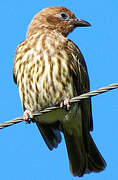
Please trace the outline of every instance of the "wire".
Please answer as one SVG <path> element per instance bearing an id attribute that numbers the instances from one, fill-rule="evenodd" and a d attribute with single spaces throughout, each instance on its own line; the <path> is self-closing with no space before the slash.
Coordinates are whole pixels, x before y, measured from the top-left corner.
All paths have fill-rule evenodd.
<path id="1" fill-rule="evenodd" d="M 81 100 L 90 98 L 90 97 L 98 95 L 111 90 L 118 88 L 118 83 L 113 83 L 115 84 L 111 84 L 108 86 L 95 90 L 92 91 L 81 95 L 76 97 L 73 97 L 71 100 L 70 98 L 70 103 L 73 103 L 81 101 Z M 19 117 L 18 117 L 12 120 L 8 121 L 5 122 L 0 124 L 0 129 L 2 129 L 6 127 L 10 126 L 14 124 L 20 123 L 20 122 L 24 121 L 23 116 Z M 61 108 L 59 105 L 58 106 L 50 107 L 35 113 L 33 113 L 33 116 L 39 116 L 45 113 L 52 112 L 50 111 L 56 110 Z"/>

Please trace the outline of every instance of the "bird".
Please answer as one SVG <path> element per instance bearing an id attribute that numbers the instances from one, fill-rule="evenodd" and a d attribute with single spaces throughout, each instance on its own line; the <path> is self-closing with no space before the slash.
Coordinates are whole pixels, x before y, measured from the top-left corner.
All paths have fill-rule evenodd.
<path id="1" fill-rule="evenodd" d="M 85 99 L 79 102 L 71 104 L 70 100 L 72 97 L 81 95 L 90 91 L 90 86 L 87 68 L 83 55 L 77 45 L 71 40 L 67 38 L 68 34 L 78 27 L 86 27 L 91 25 L 88 22 L 76 17 L 74 13 L 71 10 L 61 6 L 54 6 L 52 7 L 44 8 L 35 15 L 29 24 L 25 40 L 18 45 L 14 58 L 13 73 L 13 77 L 14 81 L 17 85 L 19 92 L 22 105 L 24 112 L 24 118 L 25 122 L 29 122 L 30 119 L 35 122 L 47 146 L 51 151 L 61 143 L 63 133 L 66 144 L 70 170 L 73 176 L 81 177 L 85 174 L 93 172 L 99 172 L 105 169 L 106 163 L 93 140 L 91 134 L 90 134 L 93 129 L 93 124 L 91 104 L 91 98 Z M 48 107 L 57 106 L 57 105 L 61 107 L 59 109 L 39 116 L 34 116 L 33 114 L 42 110 Z"/>

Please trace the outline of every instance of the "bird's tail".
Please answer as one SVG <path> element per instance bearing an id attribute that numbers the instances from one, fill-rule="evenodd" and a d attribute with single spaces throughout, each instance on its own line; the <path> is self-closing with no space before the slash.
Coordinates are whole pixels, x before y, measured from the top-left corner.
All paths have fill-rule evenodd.
<path id="1" fill-rule="evenodd" d="M 99 172 L 103 170 L 106 166 L 106 164 L 102 156 L 98 150 L 90 134 L 88 134 L 88 152 L 87 152 L 84 144 L 83 137 L 81 136 L 77 136 L 78 133 L 74 133 L 76 132 L 70 134 L 67 129 L 63 127 L 63 130 L 66 143 L 68 153 L 70 169 L 71 173 L 75 176 L 79 176 L 80 177 L 84 175 L 86 173 L 95 172 Z"/>

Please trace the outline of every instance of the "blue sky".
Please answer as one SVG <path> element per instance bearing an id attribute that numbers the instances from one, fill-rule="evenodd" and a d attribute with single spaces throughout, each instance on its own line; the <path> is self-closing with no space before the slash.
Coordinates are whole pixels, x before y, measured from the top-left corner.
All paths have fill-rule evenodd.
<path id="1" fill-rule="evenodd" d="M 75 30 L 68 37 L 78 45 L 84 56 L 87 64 L 90 80 L 91 90 L 93 90 L 107 85 L 113 83 L 118 82 L 118 52 L 118 1 L 106 0 L 87 1 L 79 0 L 29 0 L 22 0 L 18 1 L 12 0 L 11 1 L 5 0 L 0 2 L 0 41 L 1 39 L 0 48 L 0 94 L 0 110 L 1 114 L 0 119 L 0 123 L 14 118 L 21 115 L 23 113 L 17 88 L 12 79 L 13 60 L 16 48 L 19 43 L 24 40 L 28 25 L 33 16 L 44 7 L 59 5 L 69 8 L 79 17 L 91 23 L 93 25 L 88 28 L 79 28 Z M 0 156 L 1 154 L 0 163 L 0 178 L 6 180 L 40 180 L 38 179 L 45 180 L 47 179 L 54 180 L 66 179 L 71 180 L 76 179 L 70 173 L 69 171 L 67 154 L 64 139 L 58 148 L 51 153 L 45 145 L 41 136 L 35 124 L 26 125 L 25 122 L 0 130 Z M 117 170 L 118 172 L 118 120 L 117 116 L 118 108 L 118 91 L 117 89 L 92 98 L 92 106 L 94 125 L 94 129 L 92 135 L 99 149 L 107 163 L 107 167 L 103 172 L 96 174 L 92 173 L 83 177 L 83 180 L 97 180 L 99 179 L 104 180 L 105 178 L 108 180 L 118 178 Z"/>

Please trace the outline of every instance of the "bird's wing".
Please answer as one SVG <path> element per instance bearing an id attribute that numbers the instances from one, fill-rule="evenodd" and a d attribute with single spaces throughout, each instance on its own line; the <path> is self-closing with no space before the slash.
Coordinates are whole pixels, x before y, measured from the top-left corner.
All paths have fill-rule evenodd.
<path id="1" fill-rule="evenodd" d="M 20 44 L 18 46 L 16 50 L 15 56 L 14 59 L 13 72 L 13 79 L 16 84 L 17 84 L 17 75 L 16 71 L 15 66 L 17 62 L 17 60 L 18 62 L 20 58 L 21 60 L 24 54 L 24 50 L 25 52 L 26 48 L 24 48 L 26 43 L 28 42 L 26 40 L 24 41 Z M 20 64 L 19 63 L 19 65 L 20 65 Z"/>
<path id="2" fill-rule="evenodd" d="M 86 65 L 84 59 L 84 58 L 81 52 L 77 46 L 70 40 L 68 42 L 67 50 L 70 57 L 69 57 L 71 62 L 70 65 L 71 72 L 74 80 L 75 90 L 76 88 L 77 95 L 82 95 L 80 94 L 86 93 L 90 91 L 89 80 L 89 78 Z M 91 110 L 91 98 L 83 100 L 80 102 L 83 114 L 83 125 L 85 129 L 85 132 L 87 132 L 91 130 L 93 130 L 92 112 Z"/>
<path id="3" fill-rule="evenodd" d="M 91 99 L 89 98 L 90 99 L 85 99 L 77 103 L 75 107 L 77 108 L 76 115 L 75 113 L 73 117 L 73 111 L 69 117 L 70 114 L 68 112 L 68 123 L 67 121 L 63 121 L 62 128 L 63 126 L 63 131 L 67 148 L 69 160 L 70 169 L 73 175 L 76 176 L 81 176 L 85 173 L 88 173 L 94 171 L 94 172 L 98 172 L 104 169 L 106 165 L 106 164 L 100 153 L 97 148 L 89 132 L 93 129 L 92 115 L 91 108 Z M 68 55 L 69 63 L 70 74 L 72 75 L 73 80 L 74 96 L 80 95 L 84 93 L 86 93 L 90 90 L 89 83 L 89 79 L 86 65 L 83 57 L 79 49 L 78 48 L 72 41 L 68 40 L 68 42 L 66 46 L 65 45 L 65 50 Z"/>

